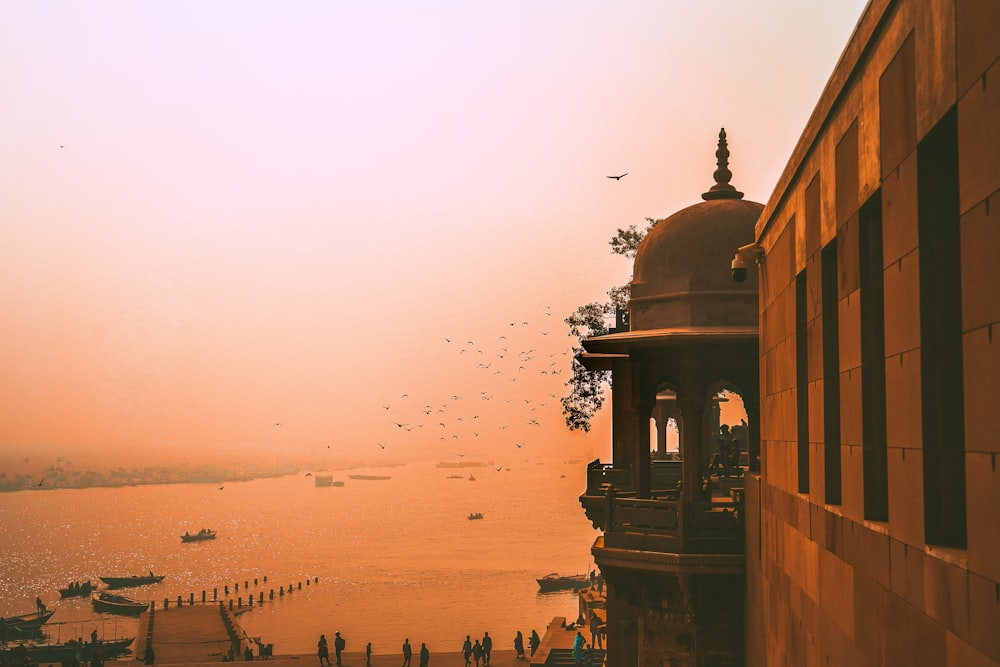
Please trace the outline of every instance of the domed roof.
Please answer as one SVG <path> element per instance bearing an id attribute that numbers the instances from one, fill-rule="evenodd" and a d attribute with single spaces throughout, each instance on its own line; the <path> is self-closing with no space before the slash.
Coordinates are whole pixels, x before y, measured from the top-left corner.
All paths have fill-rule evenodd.
<path id="1" fill-rule="evenodd" d="M 724 128 L 719 134 L 718 167 L 714 175 L 717 184 L 701 196 L 706 200 L 686 208 L 661 221 L 649 232 L 640 245 L 635 258 L 629 305 L 631 330 L 728 325 L 755 325 L 758 319 L 757 288 L 757 272 L 751 268 L 744 283 L 733 282 L 730 263 L 738 247 L 754 242 L 754 227 L 764 205 L 742 199 L 743 195 L 728 183 L 732 176 L 728 168 L 728 150 Z"/>

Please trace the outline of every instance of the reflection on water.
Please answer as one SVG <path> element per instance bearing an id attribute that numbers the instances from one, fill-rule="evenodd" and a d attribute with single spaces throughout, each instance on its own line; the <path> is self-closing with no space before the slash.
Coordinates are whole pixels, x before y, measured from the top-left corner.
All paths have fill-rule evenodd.
<path id="1" fill-rule="evenodd" d="M 344 474 L 333 476 L 346 482 L 343 487 L 315 488 L 312 477 L 299 476 L 217 485 L 179 485 L 83 490 L 29 491 L 0 495 L 0 523 L 7 533 L 0 547 L 0 616 L 32 611 L 36 594 L 57 611 L 50 633 L 62 639 L 88 634 L 96 621 L 101 634 L 132 634 L 136 622 L 93 613 L 88 599 L 59 600 L 58 589 L 75 580 L 153 572 L 167 575 L 164 583 L 124 591 L 136 599 L 187 598 L 228 585 L 233 598 L 248 580 L 255 597 L 275 588 L 275 599 L 238 617 L 247 632 L 275 645 L 276 653 L 312 653 L 318 634 L 339 631 L 348 639 L 348 650 L 361 650 L 371 640 L 376 652 L 396 652 L 404 635 L 437 651 L 458 651 L 465 636 L 489 631 L 500 648 L 507 648 L 516 631 L 542 630 L 553 615 L 576 617 L 577 605 L 574 593 L 539 595 L 535 578 L 551 572 L 584 573 L 591 562 L 589 551 L 596 535 L 576 500 L 585 483 L 583 467 L 554 463 L 541 466 L 526 462 L 501 473 L 491 468 L 476 469 L 476 481 L 448 478 L 449 471 L 424 462 L 391 469 L 389 480 L 348 480 Z M 182 545 L 179 535 L 205 527 L 219 531 L 217 540 Z M 279 598 L 277 588 L 303 581 L 303 590 Z M 483 512 L 484 520 L 468 521 L 470 512 Z M 315 577 L 319 583 L 305 588 L 304 581 Z"/>

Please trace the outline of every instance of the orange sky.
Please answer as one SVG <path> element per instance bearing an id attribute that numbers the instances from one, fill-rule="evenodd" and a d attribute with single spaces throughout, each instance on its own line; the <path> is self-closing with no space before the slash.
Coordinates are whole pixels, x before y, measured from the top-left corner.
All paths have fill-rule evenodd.
<path id="1" fill-rule="evenodd" d="M 863 8 L 863 2 L 552 2 L 537 3 L 20 2 L 0 4 L 0 406 L 0 451 L 15 458 L 38 451 L 84 457 L 100 452 L 130 455 L 260 454 L 452 458 L 459 453 L 500 458 L 529 450 L 552 457 L 607 455 L 607 415 L 587 437 L 565 431 L 558 405 L 570 364 L 564 316 L 628 279 L 631 263 L 608 252 L 614 230 L 689 206 L 711 185 L 717 130 L 727 127 L 735 186 L 764 203 Z"/>

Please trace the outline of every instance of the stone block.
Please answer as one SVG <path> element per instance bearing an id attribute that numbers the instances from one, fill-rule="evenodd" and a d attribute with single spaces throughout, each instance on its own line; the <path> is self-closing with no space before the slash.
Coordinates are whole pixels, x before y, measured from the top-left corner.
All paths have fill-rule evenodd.
<path id="1" fill-rule="evenodd" d="M 810 381 L 808 392 L 809 434 L 809 441 L 814 443 L 823 441 L 824 434 L 823 407 L 823 400 L 824 384 L 822 380 Z M 811 463 L 818 460 L 811 457 Z M 816 467 L 811 464 L 811 468 Z"/>
<path id="2" fill-rule="evenodd" d="M 884 654 L 887 660 L 885 664 L 900 665 L 945 665 L 946 654 L 945 643 L 946 630 L 938 623 L 898 596 L 888 595 L 886 599 Z"/>
<path id="3" fill-rule="evenodd" d="M 904 41 L 880 77 L 879 88 L 881 141 L 881 169 L 883 177 L 890 172 L 909 155 L 915 150 L 917 141 L 916 118 L 916 80 L 914 60 L 914 40 L 912 32 Z"/>
<path id="4" fill-rule="evenodd" d="M 886 431 L 887 442 L 890 447 L 913 449 L 922 449 L 921 378 L 921 367 L 919 350 L 912 351 L 886 358 Z"/>
<path id="5" fill-rule="evenodd" d="M 998 454 L 966 453 L 966 495 L 971 501 L 967 505 L 968 545 L 967 549 L 969 570 L 1000 582 L 1000 514 L 997 510 L 1000 504 L 1000 463 Z"/>
<path id="6" fill-rule="evenodd" d="M 1000 613 L 1000 582 L 979 575 L 975 573 L 969 573 L 969 640 L 971 644 L 994 660 L 1000 662 Z"/>
<path id="7" fill-rule="evenodd" d="M 853 641 L 854 629 L 854 570 L 845 562 L 829 552 L 821 551 L 819 567 L 820 587 L 820 597 L 819 604 L 824 613 L 849 640 Z"/>
<path id="8" fill-rule="evenodd" d="M 807 323 L 807 370 L 808 380 L 812 382 L 823 379 L 822 354 L 822 317 L 815 317 Z"/>
<path id="9" fill-rule="evenodd" d="M 916 80 L 917 137 L 924 137 L 954 104 L 956 99 L 955 63 L 955 9 L 952 1 L 936 0 L 932 2 L 920 2 L 918 10 L 914 11 L 915 68 L 919 75 Z"/>
<path id="10" fill-rule="evenodd" d="M 860 306 L 861 302 L 860 291 L 856 289 L 838 303 L 838 328 L 839 348 L 838 363 L 841 371 L 857 368 L 861 367 L 861 313 Z"/>
<path id="11" fill-rule="evenodd" d="M 1000 326 L 995 326 L 991 329 L 981 328 L 963 335 L 963 353 L 964 413 L 966 442 L 965 447 L 966 452 L 979 452 L 1000 453 L 1000 438 L 997 433 L 995 413 L 996 407 L 996 399 L 1000 394 Z"/>
<path id="12" fill-rule="evenodd" d="M 987 0 L 955 0 L 957 55 L 957 94 L 961 98 L 968 88 L 976 84 L 988 67 L 1000 58 L 1000 42 L 997 38 L 997 27 L 1000 23 L 1000 3 Z"/>
<path id="13" fill-rule="evenodd" d="M 887 357 L 917 348 L 920 344 L 919 265 L 917 253 L 909 253 L 884 271 L 884 287 L 885 352 Z"/>
<path id="14" fill-rule="evenodd" d="M 863 655 L 870 656 L 880 656 L 883 640 L 883 628 L 885 621 L 883 617 L 885 590 L 871 578 L 856 572 L 854 578 L 854 599 L 855 609 L 854 616 L 855 620 L 854 637 L 855 644 Z"/>
<path id="15" fill-rule="evenodd" d="M 986 202 L 980 203 L 961 216 L 961 239 L 962 327 L 965 332 L 1000 322 L 1000 299 L 997 294 L 1000 289 L 1000 275 L 997 268 L 997 252 L 1000 247 L 1000 210 L 995 210 L 1000 204 L 1000 197 L 992 197 L 993 211 L 987 215 L 989 207 Z"/>
<path id="16" fill-rule="evenodd" d="M 935 556 L 927 556 L 924 561 L 924 593 L 925 601 L 924 608 L 927 614 L 938 621 L 947 629 L 961 637 L 969 638 L 969 612 L 968 571 L 957 567 Z"/>
<path id="17" fill-rule="evenodd" d="M 863 441 L 862 410 L 862 393 L 861 370 L 858 366 L 840 373 L 840 439 L 842 445 L 861 445 Z M 852 479 L 845 471 L 842 476 L 846 480 Z M 857 477 L 858 483 L 860 484 L 862 477 Z"/>
<path id="18" fill-rule="evenodd" d="M 888 472 L 888 490 L 889 512 L 888 530 L 891 537 L 911 545 L 922 545 L 924 540 L 923 485 L 923 461 L 921 451 L 917 450 L 889 447 L 887 456 Z"/>
<path id="19" fill-rule="evenodd" d="M 848 524 L 863 521 L 864 517 L 863 476 L 863 453 L 861 445 L 852 445 L 842 444 L 841 449 L 842 495 L 841 506 L 845 520 L 845 532 Z"/>
<path id="20" fill-rule="evenodd" d="M 923 549 L 911 546 L 894 539 L 890 538 L 889 542 L 890 562 L 890 580 L 892 593 L 917 608 L 922 609 L 924 605 L 923 573 L 925 556 Z"/>
<path id="21" fill-rule="evenodd" d="M 952 667 L 997 667 L 997 661 L 975 648 L 967 641 L 949 632 L 946 636 L 947 666 Z"/>
<path id="22" fill-rule="evenodd" d="M 856 118 L 843 134 L 836 147 L 835 154 L 835 178 L 836 218 L 838 226 L 843 225 L 852 216 L 856 213 L 860 205 L 858 191 L 859 176 L 858 147 L 858 123 Z"/>
<path id="23" fill-rule="evenodd" d="M 855 212 L 843 225 L 839 230 L 837 236 L 837 285 L 838 299 L 844 298 L 859 288 L 860 284 L 860 263 L 859 226 L 858 216 Z"/>
<path id="24" fill-rule="evenodd" d="M 973 85 L 958 103 L 958 149 L 960 181 L 959 186 L 960 211 L 966 212 L 1000 189 L 1000 168 L 997 163 L 997 157 L 1000 153 L 1000 123 L 995 122 L 1000 115 L 1000 60 L 990 68 L 981 81 Z"/>
<path id="25" fill-rule="evenodd" d="M 902 162 L 896 170 L 886 176 L 882 188 L 883 246 L 883 265 L 888 267 L 918 248 L 917 160 L 915 152 Z"/>

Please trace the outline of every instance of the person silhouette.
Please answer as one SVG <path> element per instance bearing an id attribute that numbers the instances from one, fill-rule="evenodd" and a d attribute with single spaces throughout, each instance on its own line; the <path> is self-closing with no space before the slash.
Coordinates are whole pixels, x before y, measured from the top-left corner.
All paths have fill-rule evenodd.
<path id="1" fill-rule="evenodd" d="M 403 660 L 402 667 L 410 667 L 411 663 L 412 653 L 412 649 L 409 643 L 408 638 L 405 638 L 402 647 Z"/>

